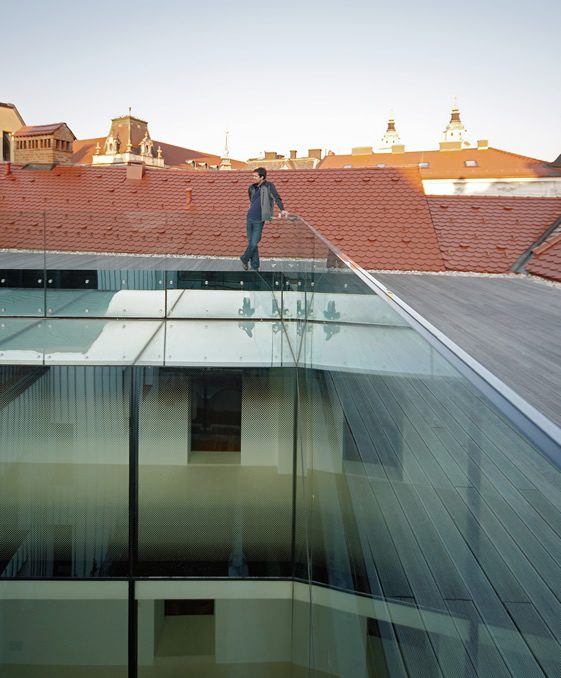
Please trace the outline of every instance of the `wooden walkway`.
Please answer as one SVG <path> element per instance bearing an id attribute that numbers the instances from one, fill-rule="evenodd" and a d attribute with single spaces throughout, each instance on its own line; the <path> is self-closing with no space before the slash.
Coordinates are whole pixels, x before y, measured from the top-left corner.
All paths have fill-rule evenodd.
<path id="1" fill-rule="evenodd" d="M 348 535 L 356 533 L 371 591 L 389 600 L 405 603 L 418 618 L 418 629 L 397 624 L 392 626 L 408 676 L 515 676 L 561 676 L 561 473 L 536 451 L 465 379 L 444 377 L 395 377 L 334 373 L 325 376 L 329 400 L 341 404 L 350 433 L 344 456 L 344 470 L 335 501 L 348 524 L 346 550 L 353 551 Z M 325 544 L 326 554 L 341 547 L 341 536 Z M 318 482 L 313 489 L 323 510 L 322 485 Z M 326 557 L 333 567 L 341 567 L 342 559 Z M 336 509 L 330 513 L 329 523 L 335 524 Z M 433 622 L 426 611 L 435 611 Z"/>
<path id="2" fill-rule="evenodd" d="M 561 427 L 561 286 L 550 286 L 532 279 L 513 277 L 448 276 L 443 275 L 373 274 L 376 278 L 537 409 Z"/>

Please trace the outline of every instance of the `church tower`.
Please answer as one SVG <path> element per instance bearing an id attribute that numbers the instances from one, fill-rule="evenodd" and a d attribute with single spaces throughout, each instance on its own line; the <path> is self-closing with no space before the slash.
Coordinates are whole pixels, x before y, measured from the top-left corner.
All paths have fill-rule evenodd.
<path id="1" fill-rule="evenodd" d="M 379 152 L 391 152 L 393 146 L 401 146 L 401 141 L 398 133 L 395 126 L 395 121 L 393 117 L 388 120 L 387 129 L 381 141 L 381 145 L 379 148 Z"/>
<path id="2" fill-rule="evenodd" d="M 444 135 L 443 139 L 440 143 L 440 151 L 459 150 L 470 146 L 470 143 L 466 139 L 466 129 L 460 118 L 460 111 L 457 105 L 456 101 L 454 101 L 450 121 L 444 131 Z"/>

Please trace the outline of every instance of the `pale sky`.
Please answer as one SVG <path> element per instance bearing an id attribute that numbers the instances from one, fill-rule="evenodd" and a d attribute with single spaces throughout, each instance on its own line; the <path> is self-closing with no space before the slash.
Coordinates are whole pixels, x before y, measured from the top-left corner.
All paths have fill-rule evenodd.
<path id="1" fill-rule="evenodd" d="M 107 135 L 111 117 L 125 114 L 131 105 L 133 114 L 147 121 L 153 139 L 221 155 L 225 130 L 229 130 L 230 157 L 244 160 L 270 150 L 284 153 L 296 148 L 301 156 L 311 147 L 348 154 L 353 146 L 378 145 L 392 112 L 406 150 L 436 150 L 456 96 L 471 144 L 484 137 L 495 147 L 551 161 L 561 153 L 561 70 L 558 53 L 561 19 L 561 0 L 428 0 L 422 1 L 401 0 L 287 0 L 268 3 L 220 0 L 119 0 L 29 0 L 8 5 L 3 14 L 3 70 L 0 100 L 16 104 L 27 125 L 66 121 L 78 139 Z"/>

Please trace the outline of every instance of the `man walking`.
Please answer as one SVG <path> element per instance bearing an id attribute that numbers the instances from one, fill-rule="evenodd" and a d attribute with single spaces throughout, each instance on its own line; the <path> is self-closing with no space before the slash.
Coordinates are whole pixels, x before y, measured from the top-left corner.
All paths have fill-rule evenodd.
<path id="1" fill-rule="evenodd" d="M 248 188 L 250 204 L 247 214 L 247 247 L 240 259 L 242 263 L 244 270 L 248 270 L 249 264 L 253 270 L 258 271 L 260 264 L 258 246 L 263 230 L 264 222 L 272 219 L 274 201 L 281 211 L 281 217 L 287 216 L 282 200 L 273 183 L 266 180 L 267 172 L 265 168 L 259 167 L 253 171 L 253 182 Z"/>

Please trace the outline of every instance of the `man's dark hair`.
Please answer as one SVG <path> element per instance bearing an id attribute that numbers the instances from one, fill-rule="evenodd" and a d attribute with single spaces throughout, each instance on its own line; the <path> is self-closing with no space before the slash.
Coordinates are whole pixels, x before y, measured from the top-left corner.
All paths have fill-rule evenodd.
<path id="1" fill-rule="evenodd" d="M 263 167 L 259 167 L 255 169 L 252 171 L 257 174 L 264 179 L 266 179 L 267 174 L 267 170 Z"/>

